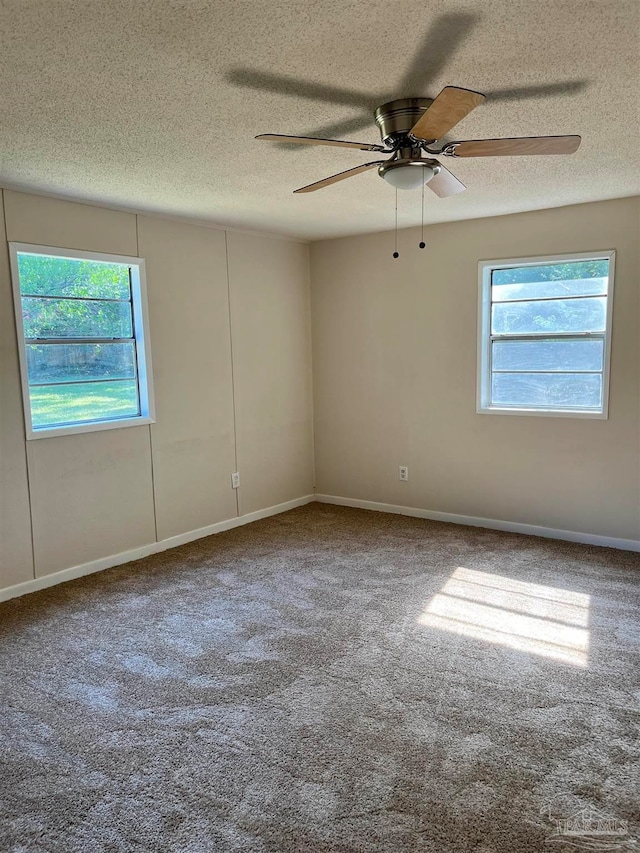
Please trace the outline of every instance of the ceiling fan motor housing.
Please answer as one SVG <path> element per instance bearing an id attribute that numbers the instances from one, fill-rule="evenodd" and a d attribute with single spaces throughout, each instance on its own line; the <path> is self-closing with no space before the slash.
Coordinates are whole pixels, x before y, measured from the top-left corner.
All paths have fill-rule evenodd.
<path id="1" fill-rule="evenodd" d="M 431 98 L 405 98 L 388 102 L 380 106 L 375 110 L 374 117 L 381 134 L 384 144 L 391 147 L 397 147 L 404 141 L 415 124 L 433 102 Z"/>

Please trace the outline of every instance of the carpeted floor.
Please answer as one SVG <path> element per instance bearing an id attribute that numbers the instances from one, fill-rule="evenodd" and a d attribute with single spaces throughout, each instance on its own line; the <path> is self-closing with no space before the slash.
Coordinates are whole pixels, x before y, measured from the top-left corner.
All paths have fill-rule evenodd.
<path id="1" fill-rule="evenodd" d="M 0 684 L 1 690 L 0 849 L 5 853 L 210 853 L 216 851 L 495 853 L 640 849 L 640 559 L 634 554 L 312 503 L 303 508 L 124 566 L 0 605 Z M 590 808 L 591 835 L 567 836 L 558 821 Z M 617 836 L 594 831 L 593 815 L 611 816 Z"/>

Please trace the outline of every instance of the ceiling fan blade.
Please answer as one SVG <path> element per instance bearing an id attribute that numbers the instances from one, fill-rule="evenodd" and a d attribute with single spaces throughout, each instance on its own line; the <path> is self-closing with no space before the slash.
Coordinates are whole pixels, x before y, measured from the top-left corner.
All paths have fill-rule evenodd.
<path id="1" fill-rule="evenodd" d="M 386 149 L 382 146 L 374 144 L 337 140 L 319 138 L 313 137 L 295 136 L 280 134 L 262 134 L 255 137 L 258 140 L 314 145 L 320 145 L 349 148 L 353 148 L 365 151 L 385 151 Z"/>
<path id="2" fill-rule="evenodd" d="M 425 186 L 435 193 L 438 197 L 443 198 L 455 195 L 462 192 L 466 189 L 465 185 L 453 174 L 439 163 L 440 171 Z"/>
<path id="3" fill-rule="evenodd" d="M 417 139 L 432 141 L 442 138 L 445 134 L 485 100 L 485 96 L 475 91 L 449 86 L 443 89 L 430 106 L 423 114 L 410 131 L 411 135 Z"/>
<path id="4" fill-rule="evenodd" d="M 294 193 L 302 193 L 311 192 L 325 187 L 380 165 L 386 161 L 375 161 L 355 167 L 311 184 L 300 188 L 294 191 Z"/>
<path id="5" fill-rule="evenodd" d="M 580 145 L 581 137 L 577 135 L 569 135 L 565 136 L 555 136 L 473 140 L 449 143 L 441 153 L 447 156 L 464 157 L 537 155 L 566 155 L 574 153 Z"/>

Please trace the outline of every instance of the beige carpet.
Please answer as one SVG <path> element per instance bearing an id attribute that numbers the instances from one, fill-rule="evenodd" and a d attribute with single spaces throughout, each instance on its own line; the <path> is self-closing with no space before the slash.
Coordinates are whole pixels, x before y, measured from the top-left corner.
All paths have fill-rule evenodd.
<path id="1" fill-rule="evenodd" d="M 0 605 L 0 686 L 1 690 L 0 849 L 5 853 L 210 853 L 214 851 L 334 851 L 372 853 L 529 853 L 640 849 L 640 561 L 637 554 L 315 504 L 134 563 Z M 568 836 L 561 821 L 585 810 L 587 834 Z M 615 835 L 604 835 L 596 817 L 608 816 Z"/>

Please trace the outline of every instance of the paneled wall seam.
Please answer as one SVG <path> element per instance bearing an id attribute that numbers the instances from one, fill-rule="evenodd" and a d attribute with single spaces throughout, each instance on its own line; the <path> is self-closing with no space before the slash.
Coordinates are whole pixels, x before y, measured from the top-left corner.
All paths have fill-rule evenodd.
<path id="1" fill-rule="evenodd" d="M 153 525 L 155 540 L 158 543 L 158 511 L 156 505 L 156 486 L 153 468 L 153 437 L 151 433 L 151 423 L 147 428 L 149 431 L 149 464 L 151 476 L 151 498 L 153 505 Z M 136 257 L 140 258 L 140 239 L 138 231 L 138 214 L 135 215 L 136 231 Z"/>
<path id="2" fill-rule="evenodd" d="M 152 498 L 154 519 L 155 541 L 159 542 L 158 531 L 157 516 L 156 495 L 154 469 L 154 459 L 153 440 L 152 436 L 151 425 L 146 426 L 148 430 L 150 454 L 150 470 L 151 480 Z"/>
<path id="3" fill-rule="evenodd" d="M 154 523 L 154 529 L 155 541 L 159 542 L 158 531 L 156 497 L 154 470 L 154 459 L 153 442 L 151 426 L 150 423 L 146 428 L 148 429 L 149 441 L 150 463 L 150 469 L 152 496 Z M 136 243 L 136 256 L 140 258 L 139 235 L 139 218 L 137 214 L 135 215 Z"/>
<path id="4" fill-rule="evenodd" d="M 27 452 L 26 433 L 26 426 L 24 423 L 24 402 L 21 395 L 21 400 L 23 408 L 23 428 L 24 432 L 23 439 L 27 491 L 27 497 L 29 508 L 29 525 L 32 565 L 32 572 L 34 581 L 36 576 L 34 534 L 32 496 L 29 457 Z M 0 201 L 2 209 L 4 228 L 4 234 L 5 250 L 8 251 L 8 239 L 7 222 L 5 204 L 5 193 L 4 189 L 0 188 Z M 13 309 L 13 324 L 14 330 L 17 330 L 17 321 L 15 315 L 15 304 L 12 299 Z"/>
<path id="5" fill-rule="evenodd" d="M 231 303 L 230 270 L 227 233 L 226 229 L 224 232 L 226 272 L 228 307 L 229 333 L 231 368 L 231 377 L 233 424 L 234 453 L 235 471 L 238 472 L 237 431 L 237 422 L 234 367 L 233 340 L 232 320 L 231 315 L 232 310 Z M 237 515 L 240 516 L 240 488 L 235 489 L 236 497 L 236 507 Z"/>
<path id="6" fill-rule="evenodd" d="M 316 492 L 316 467 L 315 444 L 315 394 L 314 371 L 313 342 L 312 303 L 312 292 L 311 247 L 307 246 L 307 253 L 308 298 L 308 325 L 309 347 L 309 372 L 311 395 L 310 403 L 311 407 L 311 458 L 313 491 Z"/>
<path id="7" fill-rule="evenodd" d="M 130 207 L 83 197 L 68 196 L 62 193 L 44 191 L 40 189 L 35 189 L 4 181 L 0 188 L 10 192 L 75 204 L 84 204 L 97 208 L 135 216 L 139 216 L 198 227 L 202 227 L 218 232 L 229 232 L 256 237 L 266 237 L 288 243 L 303 245 L 311 245 L 310 239 L 277 232 L 272 232 L 261 229 L 257 230 L 229 225 L 222 225 L 211 220 L 177 214 L 173 215 L 143 208 Z"/>
<path id="8" fill-rule="evenodd" d="M 37 244 L 142 257 L 148 264 L 152 348 L 162 356 L 154 371 L 157 397 L 162 400 L 162 417 L 149 428 L 99 431 L 79 437 L 64 437 L 25 443 L 19 386 L 14 382 L 13 352 L 9 351 L 5 370 L 10 411 L 7 460 L 17 481 L 4 483 L 9 504 L 21 527 L 13 536 L 13 522 L 7 514 L 10 574 L 1 583 L 25 582 L 159 542 L 188 531 L 205 528 L 312 495 L 312 469 L 309 392 L 310 360 L 308 297 L 298 287 L 308 285 L 308 248 L 294 243 L 265 240 L 225 231 L 195 228 L 154 217 L 120 214 L 113 210 L 8 191 L 0 200 L 7 215 L 6 238 Z M 11 344 L 14 304 L 5 303 L 6 344 Z M 243 491 L 232 490 L 229 479 L 234 467 L 243 473 Z M 174 332 L 202 331 L 195 349 Z M 174 276 L 186 270 L 189 287 L 177 291 Z M 75 535 L 68 532 L 68 516 L 79 522 Z M 3 268 L 3 285 L 11 279 Z M 195 416 L 185 425 L 184 414 Z"/>
<path id="9" fill-rule="evenodd" d="M 31 464 L 28 451 L 28 448 L 25 437 L 25 462 L 26 470 L 27 492 L 29 508 L 30 535 L 31 539 L 32 567 L 32 571 L 34 579 L 37 577 L 36 568 L 35 543 L 33 511 L 31 473 Z"/>

